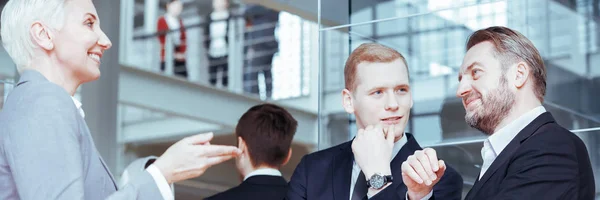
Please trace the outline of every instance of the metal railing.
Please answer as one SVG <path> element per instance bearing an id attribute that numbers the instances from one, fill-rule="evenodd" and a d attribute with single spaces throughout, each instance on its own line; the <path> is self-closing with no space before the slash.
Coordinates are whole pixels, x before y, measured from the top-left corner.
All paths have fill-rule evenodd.
<path id="1" fill-rule="evenodd" d="M 309 67 L 311 63 L 297 63 L 298 69 L 288 69 L 300 72 L 294 80 L 298 82 L 290 83 L 287 77 L 283 77 L 273 69 L 285 72 L 289 67 L 287 62 L 280 62 L 289 58 L 281 55 L 283 51 L 288 51 L 292 48 L 303 49 L 300 46 L 296 47 L 284 46 L 287 35 L 281 35 L 281 25 L 276 21 L 251 25 L 246 25 L 243 15 L 236 11 L 232 11 L 229 19 L 209 21 L 205 19 L 199 23 L 185 24 L 186 40 L 185 68 L 187 76 L 180 73 L 175 73 L 175 68 L 182 63 L 172 62 L 175 58 L 175 47 L 172 34 L 180 34 L 178 29 L 145 34 L 137 34 L 132 38 L 134 50 L 124 50 L 132 53 L 127 56 L 127 64 L 166 75 L 184 78 L 190 81 L 207 84 L 226 89 L 233 92 L 257 96 L 262 99 L 282 98 L 293 98 L 308 95 L 306 89 L 309 79 L 302 77 L 308 75 L 303 73 Z M 208 54 L 211 40 L 210 34 L 205 29 L 215 23 L 223 23 L 227 23 L 227 50 L 224 57 L 213 58 Z M 299 91 L 297 95 L 281 95 L 273 94 L 274 91 L 280 91 L 284 86 L 288 87 L 290 84 L 294 85 L 293 89 Z M 161 68 L 160 51 L 159 36 L 165 36 L 164 50 L 164 64 Z M 309 52 L 300 50 L 294 56 L 300 58 Z M 302 32 L 298 32 L 302 38 Z M 273 83 L 277 80 L 278 84 Z"/>

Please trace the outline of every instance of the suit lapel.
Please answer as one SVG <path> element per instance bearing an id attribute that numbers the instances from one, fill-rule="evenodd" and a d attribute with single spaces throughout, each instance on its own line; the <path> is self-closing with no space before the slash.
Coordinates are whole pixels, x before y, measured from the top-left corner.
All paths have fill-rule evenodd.
<path id="1" fill-rule="evenodd" d="M 406 186 L 402 183 L 402 173 L 401 166 L 404 161 L 411 155 L 413 155 L 416 150 L 420 150 L 422 149 L 412 135 L 408 133 L 405 133 L 405 137 L 407 137 L 407 141 L 394 158 L 390 164 L 391 169 L 393 178 L 394 179 L 392 183 L 393 185 L 397 185 L 396 191 L 397 191 L 399 196 L 404 196 L 407 190 Z M 402 189 L 397 188 L 402 186 Z"/>
<path id="2" fill-rule="evenodd" d="M 351 179 L 352 175 L 353 155 L 351 148 L 351 141 L 345 144 L 340 146 L 340 152 L 334 157 L 332 165 L 333 167 L 331 168 L 332 172 L 333 196 L 334 199 L 339 200 L 348 200 L 349 198 Z"/>
<path id="3" fill-rule="evenodd" d="M 88 139 L 88 141 L 91 145 L 91 150 L 94 151 L 107 174 L 109 176 L 112 183 L 116 190 L 118 190 L 118 187 L 115 180 L 113 176 L 103 159 L 100 153 L 97 149 L 94 142 L 86 123 L 85 123 L 84 119 L 80 116 L 79 115 L 79 119 L 78 123 L 82 123 L 81 124 L 86 132 L 82 135 Z"/>
<path id="4" fill-rule="evenodd" d="M 475 192 L 475 185 L 476 186 L 477 186 L 479 182 L 479 178 L 480 174 L 479 172 L 475 179 L 475 183 L 474 181 L 473 186 L 471 189 L 467 194 L 465 197 L 465 200 L 474 199 L 474 197 L 475 193 L 476 192 L 479 190 L 481 186 L 479 186 L 479 188 Z"/>
<path id="5" fill-rule="evenodd" d="M 118 186 L 117 186 L 113 176 L 103 160 L 100 155 L 97 151 L 98 157 L 105 170 L 108 174 L 108 175 L 110 178 L 112 183 L 116 190 L 118 190 Z"/>
<path id="6" fill-rule="evenodd" d="M 515 151 L 520 147 L 521 143 L 527 139 L 531 136 L 542 126 L 548 123 L 554 122 L 554 118 L 552 116 L 549 112 L 545 112 L 539 116 L 533 121 L 529 124 L 515 136 L 502 152 L 496 158 L 488 169 L 483 175 L 480 180 L 476 181 L 472 189 L 467 195 L 468 198 L 471 194 L 475 196 L 481 188 L 503 164 L 510 160 Z"/>

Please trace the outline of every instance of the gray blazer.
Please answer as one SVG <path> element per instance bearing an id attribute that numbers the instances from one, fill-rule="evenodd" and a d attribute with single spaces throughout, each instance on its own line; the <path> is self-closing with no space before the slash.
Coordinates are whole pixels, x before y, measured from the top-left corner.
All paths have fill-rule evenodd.
<path id="1" fill-rule="evenodd" d="M 148 172 L 140 173 L 131 178 L 126 186 L 118 190 L 114 179 L 105 164 L 95 146 L 86 123 L 80 115 L 69 94 L 62 88 L 50 82 L 39 72 L 31 70 L 26 70 L 21 75 L 21 79 L 9 95 L 0 115 L 0 200 L 25 199 L 37 200 L 42 199 L 94 200 L 107 199 L 117 200 L 126 199 L 162 199 L 159 189 L 151 176 Z"/>

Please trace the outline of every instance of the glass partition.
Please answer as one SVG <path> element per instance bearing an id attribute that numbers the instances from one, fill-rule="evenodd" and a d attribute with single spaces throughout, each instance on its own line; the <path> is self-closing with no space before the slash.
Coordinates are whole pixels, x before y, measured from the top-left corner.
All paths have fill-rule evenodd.
<path id="1" fill-rule="evenodd" d="M 366 42 L 376 42 L 396 49 L 407 58 L 414 104 L 406 131 L 413 134 L 420 145 L 437 148 L 440 156 L 463 175 L 465 191 L 469 190 L 480 170 L 482 141 L 487 137 L 464 122 L 465 112 L 461 101 L 456 96 L 458 73 L 465 51 L 467 37 L 476 30 L 495 25 L 506 26 L 519 31 L 531 40 L 541 53 L 547 68 L 547 90 L 544 106 L 555 117 L 559 124 L 577 133 L 587 145 L 595 172 L 600 170 L 597 129 L 600 129 L 600 106 L 596 103 L 600 97 L 596 92 L 600 87 L 599 68 L 595 67 L 600 61 L 598 49 L 598 18 L 595 9 L 599 5 L 590 1 L 577 1 L 577 5 L 565 1 L 539 0 L 471 1 L 397 0 L 366 3 L 360 0 L 352 0 L 341 3 L 353 8 L 347 14 L 348 23 L 335 26 L 322 25 L 320 32 L 320 45 L 321 93 L 320 116 L 322 120 L 318 149 L 324 149 L 351 140 L 356 133 L 355 118 L 344 111 L 341 105 L 341 91 L 344 87 L 343 69 L 345 61 L 353 49 Z M 321 21 L 326 20 L 329 2 L 321 1 Z"/>

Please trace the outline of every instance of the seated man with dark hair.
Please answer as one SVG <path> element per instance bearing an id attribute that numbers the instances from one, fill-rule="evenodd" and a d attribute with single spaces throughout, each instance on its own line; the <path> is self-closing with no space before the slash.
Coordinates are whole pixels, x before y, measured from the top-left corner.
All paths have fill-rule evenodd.
<path id="1" fill-rule="evenodd" d="M 238 141 L 238 148 L 243 151 L 242 155 L 236 158 L 236 164 L 239 171 L 244 178 L 243 182 L 238 186 L 208 198 L 206 200 L 253 199 L 269 200 L 272 199 L 280 200 L 285 198 L 287 191 L 287 183 L 278 169 L 289 161 L 291 154 L 291 143 L 297 128 L 297 121 L 284 109 L 278 106 L 271 104 L 263 104 L 252 107 L 240 118 L 235 131 Z"/>

